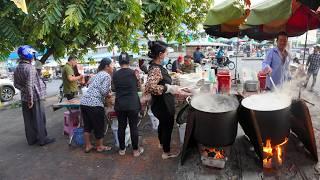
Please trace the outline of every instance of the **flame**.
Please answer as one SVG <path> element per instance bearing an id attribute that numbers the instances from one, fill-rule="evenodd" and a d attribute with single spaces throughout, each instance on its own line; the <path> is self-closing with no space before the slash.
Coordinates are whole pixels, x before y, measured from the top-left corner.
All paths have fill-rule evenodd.
<path id="1" fill-rule="evenodd" d="M 282 157 L 283 153 L 282 150 L 282 146 L 287 143 L 288 139 L 289 138 L 285 138 L 285 141 L 280 144 L 277 145 L 273 147 L 271 143 L 271 140 L 269 139 L 266 140 L 266 144 L 263 148 L 264 156 L 263 162 L 263 166 L 267 168 L 271 168 L 272 166 L 272 160 L 274 156 L 275 156 L 279 165 L 282 165 L 283 161 Z"/>
<path id="2" fill-rule="evenodd" d="M 214 152 L 215 154 L 214 158 L 217 159 L 224 159 L 225 158 L 224 154 L 224 150 L 219 150 L 215 148 L 208 148 L 209 153 L 210 152 Z"/>

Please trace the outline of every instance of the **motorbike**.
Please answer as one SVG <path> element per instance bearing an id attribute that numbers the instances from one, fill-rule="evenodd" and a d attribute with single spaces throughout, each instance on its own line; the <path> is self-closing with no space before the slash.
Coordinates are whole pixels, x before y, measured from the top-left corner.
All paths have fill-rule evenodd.
<path id="1" fill-rule="evenodd" d="M 235 67 L 235 63 L 228 58 L 229 57 L 224 57 L 221 63 L 218 63 L 217 60 L 212 62 L 217 66 L 222 68 L 223 67 L 228 67 L 229 70 L 233 70 Z"/>

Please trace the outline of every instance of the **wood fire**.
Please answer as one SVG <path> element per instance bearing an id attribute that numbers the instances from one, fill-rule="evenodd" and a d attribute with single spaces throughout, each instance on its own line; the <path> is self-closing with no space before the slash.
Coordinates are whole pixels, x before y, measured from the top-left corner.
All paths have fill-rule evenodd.
<path id="1" fill-rule="evenodd" d="M 286 144 L 288 142 L 288 138 L 285 138 L 285 141 L 280 144 L 273 146 L 272 147 L 271 140 L 267 138 L 265 146 L 263 146 L 264 157 L 263 162 L 263 167 L 266 168 L 272 168 L 273 163 L 277 163 L 278 165 L 282 165 L 283 161 L 282 157 L 283 153 L 283 149 L 282 146 Z M 276 162 L 273 162 L 274 159 L 276 159 Z"/>
<path id="2" fill-rule="evenodd" d="M 206 148 L 205 151 L 207 152 L 208 156 L 208 157 L 212 157 L 216 159 L 224 159 L 225 157 L 224 153 L 225 154 L 223 149 L 219 150 L 215 148 Z"/>

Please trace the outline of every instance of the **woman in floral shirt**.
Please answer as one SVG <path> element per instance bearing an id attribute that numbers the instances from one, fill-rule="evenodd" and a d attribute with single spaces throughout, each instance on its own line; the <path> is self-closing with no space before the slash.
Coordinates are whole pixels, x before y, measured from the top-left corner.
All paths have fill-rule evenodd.
<path id="1" fill-rule="evenodd" d="M 85 152 L 87 153 L 91 151 L 93 147 L 90 141 L 90 135 L 93 130 L 96 140 L 96 149 L 98 152 L 102 152 L 106 151 L 111 150 L 111 147 L 105 146 L 103 144 L 104 131 L 105 123 L 105 112 L 104 105 L 106 97 L 109 95 L 111 84 L 111 78 L 110 74 L 112 74 L 113 70 L 113 65 L 112 61 L 108 58 L 102 59 L 98 68 L 98 72 L 89 82 L 89 86 L 87 92 L 82 96 L 80 104 L 81 112 L 83 117 L 84 127 Z"/>
<path id="2" fill-rule="evenodd" d="M 170 148 L 172 130 L 173 130 L 175 110 L 175 99 L 174 94 L 178 93 L 178 87 L 171 85 L 172 80 L 166 69 L 161 65 L 164 61 L 168 54 L 167 49 L 168 45 L 161 41 L 152 41 L 148 43 L 150 52 L 149 50 L 148 56 L 153 59 L 149 67 L 148 77 L 147 82 L 145 88 L 146 93 L 152 95 L 151 108 L 153 113 L 159 120 L 158 133 L 158 137 L 160 142 L 160 146 L 163 150 L 162 158 L 165 159 L 177 157 L 178 153 L 171 153 Z"/>

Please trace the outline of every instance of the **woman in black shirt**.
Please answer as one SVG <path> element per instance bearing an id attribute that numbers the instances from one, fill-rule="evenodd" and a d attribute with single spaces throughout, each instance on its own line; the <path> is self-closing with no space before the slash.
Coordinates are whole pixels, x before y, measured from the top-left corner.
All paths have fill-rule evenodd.
<path id="1" fill-rule="evenodd" d="M 130 59 L 127 53 L 121 53 L 119 58 L 119 62 L 121 69 L 114 73 L 113 77 L 113 81 L 116 94 L 115 104 L 114 108 L 117 114 L 118 120 L 118 137 L 120 146 L 119 155 L 125 155 L 126 148 L 125 147 L 125 130 L 127 126 L 127 122 L 129 121 L 131 139 L 132 143 L 133 151 L 133 156 L 136 157 L 140 156 L 143 153 L 144 149 L 138 145 L 138 129 L 137 125 L 138 121 L 138 116 L 141 108 L 140 101 L 138 94 L 138 87 L 140 84 L 138 79 L 134 71 L 129 68 L 129 63 Z"/>

